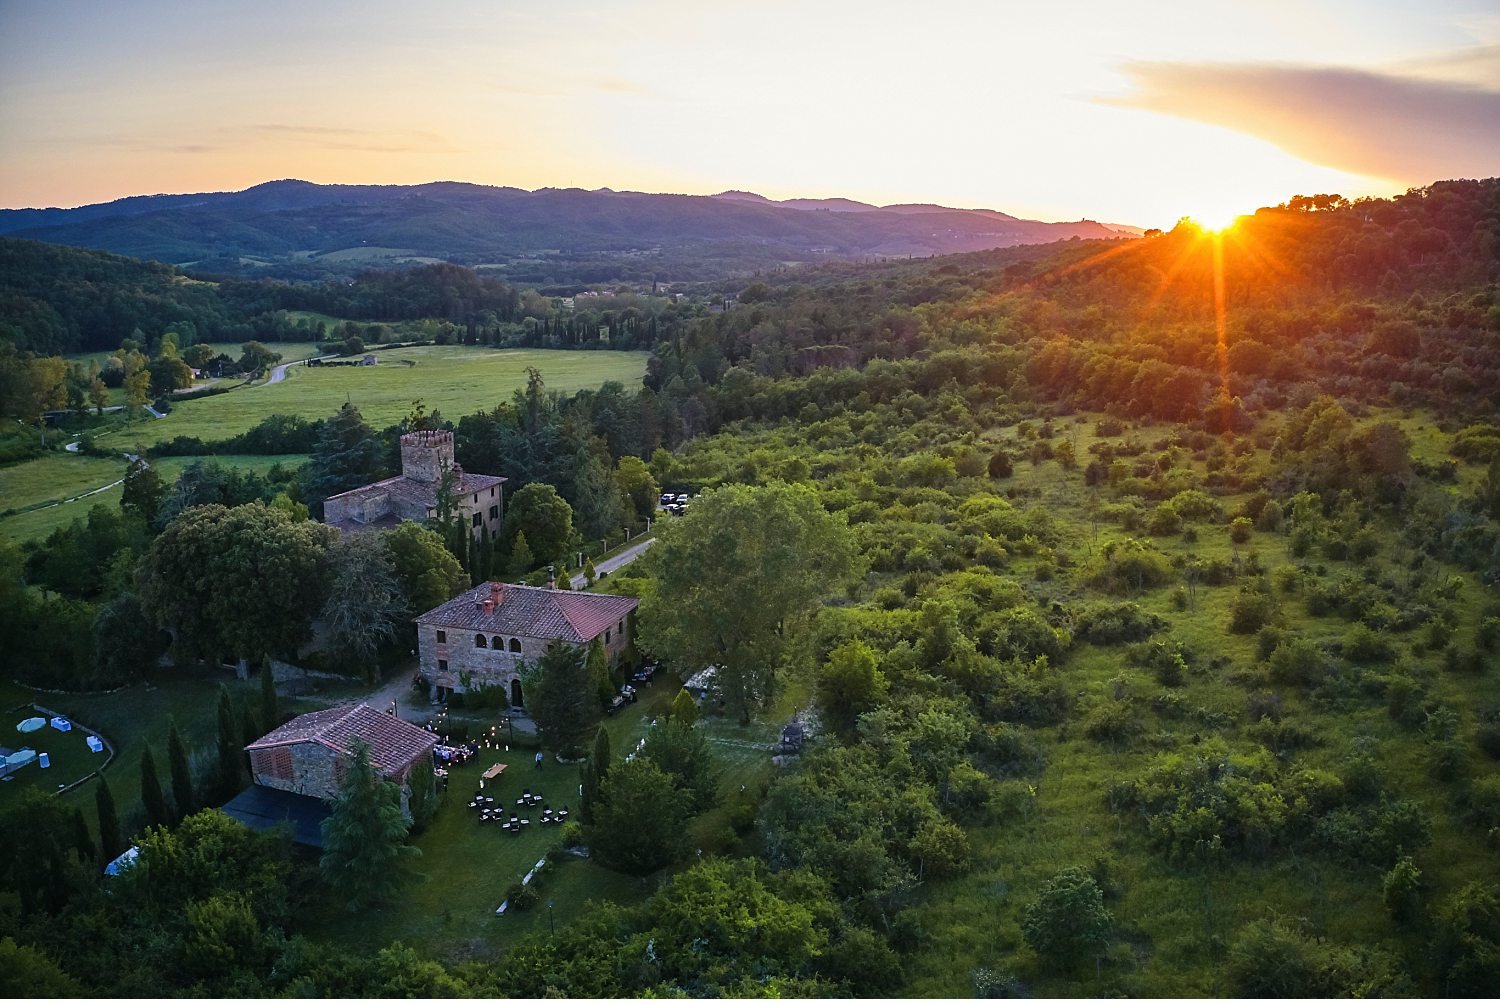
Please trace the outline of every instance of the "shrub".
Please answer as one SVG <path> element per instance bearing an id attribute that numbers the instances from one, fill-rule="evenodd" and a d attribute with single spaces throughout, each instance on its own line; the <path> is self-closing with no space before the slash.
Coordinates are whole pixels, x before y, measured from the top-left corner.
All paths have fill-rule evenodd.
<path id="1" fill-rule="evenodd" d="M 1230 632 L 1238 634 L 1248 634 L 1258 631 L 1272 620 L 1276 612 L 1274 600 L 1268 593 L 1251 586 L 1245 586 L 1240 589 L 1231 605 Z"/>
<path id="2" fill-rule="evenodd" d="M 1243 544 L 1250 540 L 1253 532 L 1253 523 L 1248 518 L 1238 517 L 1232 521 L 1229 527 L 1229 535 L 1232 542 L 1236 544 Z"/>
<path id="3" fill-rule="evenodd" d="M 1135 602 L 1116 603 L 1091 603 L 1075 613 L 1073 630 L 1074 638 L 1100 645 L 1109 645 L 1143 640 L 1167 625 L 1163 618 L 1145 611 Z"/>
<path id="4" fill-rule="evenodd" d="M 1280 683 L 1309 685 L 1317 682 L 1322 677 L 1325 667 L 1324 655 L 1314 643 L 1302 637 L 1281 641 L 1272 652 L 1268 662 L 1268 668 L 1272 679 Z"/>
<path id="5" fill-rule="evenodd" d="M 1022 927 L 1026 941 L 1044 961 L 1062 967 L 1067 967 L 1102 949 L 1108 938 L 1113 920 L 1103 903 L 1103 895 L 1093 877 L 1082 867 L 1072 867 L 1056 874 L 1044 885 L 1037 898 L 1024 912 Z"/>

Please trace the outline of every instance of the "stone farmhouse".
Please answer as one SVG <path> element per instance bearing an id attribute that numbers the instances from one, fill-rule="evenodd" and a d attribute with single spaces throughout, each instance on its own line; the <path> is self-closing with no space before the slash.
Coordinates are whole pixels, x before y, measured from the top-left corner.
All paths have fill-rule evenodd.
<path id="1" fill-rule="evenodd" d="M 359 702 L 300 715 L 247 746 L 255 786 L 329 802 L 337 796 L 352 758 L 349 745 L 357 739 L 368 745 L 370 761 L 379 776 L 400 786 L 402 810 L 409 816 L 410 776 L 414 767 L 426 758 L 430 763 L 437 738 L 433 733 Z"/>
<path id="2" fill-rule="evenodd" d="M 553 641 L 584 647 L 599 638 L 612 664 L 628 646 L 632 615 L 639 603 L 636 598 L 487 582 L 417 617 L 420 671 L 429 683 L 435 700 L 481 688 L 504 687 L 512 708 L 525 707 L 520 672 L 523 662 L 535 662 Z"/>
<path id="3" fill-rule="evenodd" d="M 504 477 L 468 473 L 455 463 L 453 433 L 443 430 L 410 432 L 400 438 L 402 474 L 334 496 L 324 502 L 324 522 L 345 532 L 393 528 L 404 520 L 424 521 L 437 516 L 437 493 L 445 472 L 451 472 L 455 507 L 469 523 L 473 535 L 497 537 L 502 523 Z"/>

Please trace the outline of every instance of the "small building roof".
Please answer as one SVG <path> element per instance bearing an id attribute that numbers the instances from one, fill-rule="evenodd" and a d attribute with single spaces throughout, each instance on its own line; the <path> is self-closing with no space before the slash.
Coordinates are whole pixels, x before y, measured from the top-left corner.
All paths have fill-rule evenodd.
<path id="1" fill-rule="evenodd" d="M 297 717 L 248 745 L 247 750 L 267 749 L 303 743 L 315 743 L 339 753 L 348 753 L 352 740 L 359 739 L 368 744 L 371 763 L 381 775 L 388 776 L 399 773 L 421 757 L 430 754 L 438 736 L 395 716 L 383 713 L 361 703 L 354 703 L 305 714 Z"/>
<path id="2" fill-rule="evenodd" d="M 321 824 L 331 814 L 328 806 L 319 799 L 261 785 L 252 785 L 223 806 L 221 811 L 257 832 L 268 830 L 284 823 L 290 825 L 292 838 L 296 843 L 317 848 L 323 847 Z"/>
<path id="3" fill-rule="evenodd" d="M 596 594 L 536 587 L 484 583 L 415 618 L 416 623 L 444 628 L 541 639 L 555 639 L 575 644 L 587 643 L 628 616 L 639 604 L 638 599 L 608 594 Z M 486 605 L 498 595 L 499 602 Z"/>

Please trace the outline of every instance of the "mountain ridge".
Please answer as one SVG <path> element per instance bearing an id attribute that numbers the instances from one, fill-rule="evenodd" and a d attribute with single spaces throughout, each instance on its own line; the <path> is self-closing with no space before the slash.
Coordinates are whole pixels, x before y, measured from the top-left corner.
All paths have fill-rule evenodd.
<path id="1" fill-rule="evenodd" d="M 82 207 L 0 210 L 0 233 L 181 264 L 209 258 L 306 259 L 349 248 L 397 248 L 413 255 L 471 262 L 561 248 L 566 253 L 618 253 L 665 247 L 688 250 L 731 240 L 762 249 L 767 260 L 831 256 L 923 256 L 1079 238 L 1116 238 L 1135 235 L 1093 221 L 1057 222 L 1025 220 L 992 210 L 965 210 L 926 204 L 880 207 L 847 199 L 795 199 L 778 202 L 750 192 L 733 191 L 707 196 L 562 188 L 522 189 L 454 181 L 409 185 L 322 185 L 297 179 L 276 179 L 240 191 L 136 196 Z"/>

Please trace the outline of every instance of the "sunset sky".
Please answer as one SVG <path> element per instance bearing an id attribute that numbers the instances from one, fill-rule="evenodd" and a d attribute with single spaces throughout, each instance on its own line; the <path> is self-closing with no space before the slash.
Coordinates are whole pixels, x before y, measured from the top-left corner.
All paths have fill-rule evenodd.
<path id="1" fill-rule="evenodd" d="M 1500 4 L 1493 0 L 1263 0 L 1253 3 L 1106 0 L 834 2 L 813 0 L 454 2 L 94 2 L 0 0 L 0 207 L 73 206 L 136 194 L 231 190 L 282 177 L 341 183 L 416 183 L 446 179 L 522 187 L 594 187 L 705 194 L 738 187 L 775 198 L 843 196 L 879 203 L 922 201 L 1001 210 L 1023 216 L 1168 226 L 1182 215 L 1215 217 L 1316 192 L 1383 196 L 1438 179 L 1500 174 Z"/>

